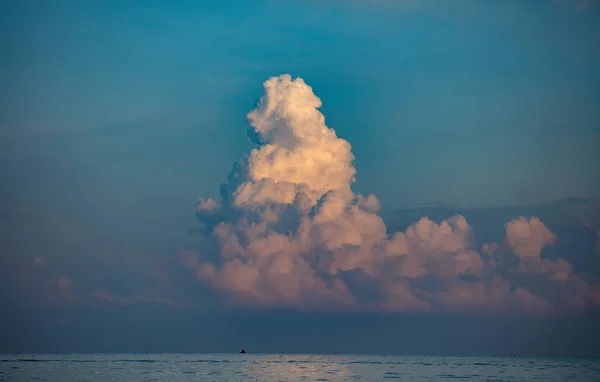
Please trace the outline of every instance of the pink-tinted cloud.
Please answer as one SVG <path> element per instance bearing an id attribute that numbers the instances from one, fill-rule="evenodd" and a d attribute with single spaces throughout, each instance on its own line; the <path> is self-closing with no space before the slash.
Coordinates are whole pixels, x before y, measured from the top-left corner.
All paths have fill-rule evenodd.
<path id="1" fill-rule="evenodd" d="M 51 263 L 47 263 L 42 257 L 36 257 L 23 263 L 23 265 L 16 273 L 15 293 L 27 299 L 29 303 L 38 304 L 63 304 L 80 303 L 83 301 L 74 290 L 72 279 L 54 268 Z"/>
<path id="2" fill-rule="evenodd" d="M 542 249 L 547 246 L 551 245 L 556 241 L 556 237 L 537 217 L 527 218 L 521 217 L 511 221 L 506 224 L 506 238 L 508 245 L 513 251 L 516 254 L 523 259 L 528 259 L 539 260 L 541 255 Z"/>
<path id="3" fill-rule="evenodd" d="M 41 266 L 45 264 L 45 262 L 42 258 L 38 257 L 37 256 L 34 260 L 34 266 Z"/>
<path id="4" fill-rule="evenodd" d="M 72 284 L 71 279 L 65 276 L 63 276 L 58 279 L 58 284 L 60 289 L 66 291 L 71 291 L 72 289 Z"/>
<path id="5" fill-rule="evenodd" d="M 131 299 L 120 295 L 111 294 L 107 292 L 103 291 L 95 291 L 90 294 L 92 298 L 100 300 L 114 304 L 122 304 L 126 305 L 131 303 Z"/>
<path id="6" fill-rule="evenodd" d="M 173 278 L 164 262 L 158 261 L 147 262 L 143 264 L 138 264 L 125 262 L 124 267 L 136 266 L 137 274 L 144 276 L 152 282 L 137 289 L 141 289 L 140 293 L 120 294 L 110 293 L 101 289 L 90 289 L 90 285 L 77 279 L 73 279 L 63 273 L 51 262 L 47 262 L 39 256 L 24 263 L 24 268 L 18 272 L 19 278 L 15 292 L 22 296 L 29 303 L 35 305 L 42 305 L 97 304 L 101 301 L 112 304 L 130 305 L 137 304 L 143 304 L 166 305 L 174 307 L 184 307 L 189 305 L 181 300 L 184 296 L 176 293 L 181 290 L 174 286 Z M 177 299 L 170 298 L 177 295 Z"/>
<path id="7" fill-rule="evenodd" d="M 66 276 L 61 276 L 59 277 L 51 277 L 45 280 L 43 288 L 44 302 L 55 305 L 70 304 L 78 304 L 83 303 L 83 299 L 74 291 L 72 280 Z"/>
<path id="8" fill-rule="evenodd" d="M 222 200 L 200 198 L 196 207 L 197 217 L 208 229 L 210 241 L 218 248 L 219 259 L 211 259 L 205 253 L 183 252 L 180 258 L 199 280 L 223 295 L 228 303 L 264 306 L 286 306 L 301 309 L 343 309 L 420 311 L 470 309 L 519 312 L 529 314 L 549 314 L 563 309 L 581 308 L 598 302 L 590 291 L 596 290 L 584 280 L 573 276 L 571 264 L 561 259 L 550 260 L 542 256 L 544 248 L 553 244 L 558 238 L 537 217 L 519 218 L 506 223 L 505 245 L 488 244 L 479 249 L 473 247 L 472 230 L 465 217 L 458 215 L 438 223 L 425 216 L 402 232 L 390 233 L 378 213 L 380 203 L 374 195 L 355 195 L 351 189 L 356 174 L 351 146 L 326 125 L 324 116 L 318 111 L 321 101 L 302 79 L 283 75 L 264 82 L 265 93 L 258 107 L 247 115 L 260 145 L 235 166 L 221 190 Z M 529 285 L 526 281 L 536 279 L 537 284 Z"/>

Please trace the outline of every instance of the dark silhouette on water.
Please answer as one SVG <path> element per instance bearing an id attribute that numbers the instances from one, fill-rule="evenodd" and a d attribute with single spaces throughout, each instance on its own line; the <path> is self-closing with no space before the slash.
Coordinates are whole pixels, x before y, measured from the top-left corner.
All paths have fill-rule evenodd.
<path id="1" fill-rule="evenodd" d="M 240 353 L 242 354 L 246 354 L 247 353 L 245 348 L 242 348 L 241 352 Z"/>

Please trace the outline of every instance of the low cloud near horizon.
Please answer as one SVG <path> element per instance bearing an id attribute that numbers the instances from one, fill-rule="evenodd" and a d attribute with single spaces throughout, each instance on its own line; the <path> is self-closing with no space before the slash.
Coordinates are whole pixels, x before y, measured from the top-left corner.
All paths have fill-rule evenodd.
<path id="1" fill-rule="evenodd" d="M 181 259 L 197 279 L 219 294 L 228 304 L 267 307 L 284 307 L 302 310 L 339 310 L 426 312 L 465 312 L 533 314 L 548 314 L 581 312 L 600 305 L 600 286 L 588 276 L 574 273 L 572 264 L 565 260 L 544 258 L 544 249 L 554 245 L 559 238 L 536 216 L 518 217 L 505 223 L 505 241 L 475 247 L 472 228 L 464 216 L 456 215 L 440 222 L 423 217 L 401 232 L 389 232 L 382 218 L 378 215 L 380 204 L 376 196 L 355 194 L 351 189 L 356 173 L 351 145 L 326 125 L 324 116 L 320 113 L 321 101 L 303 79 L 284 74 L 267 80 L 264 84 L 265 93 L 257 107 L 247 115 L 251 125 L 248 136 L 260 146 L 235 164 L 221 190 L 221 199 L 200 198 L 196 207 L 197 216 L 211 245 L 204 249 L 182 252 Z"/>

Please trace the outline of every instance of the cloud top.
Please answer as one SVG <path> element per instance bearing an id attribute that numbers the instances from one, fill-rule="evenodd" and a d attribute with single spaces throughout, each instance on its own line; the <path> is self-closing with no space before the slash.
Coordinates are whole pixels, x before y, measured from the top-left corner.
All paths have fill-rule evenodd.
<path id="1" fill-rule="evenodd" d="M 513 220 L 506 224 L 506 238 L 509 246 L 520 258 L 540 259 L 542 249 L 546 246 L 552 244 L 556 241 L 556 237 L 539 219 L 534 217 L 529 219 L 521 217 L 518 219 Z"/>
<path id="2" fill-rule="evenodd" d="M 259 149 L 254 149 L 247 158 L 236 166 L 222 192 L 231 205 L 240 208 L 255 208 L 274 203 L 291 204 L 295 201 L 306 208 L 314 205 L 328 191 L 337 191 L 345 195 L 351 195 L 350 184 L 354 181 L 355 169 L 352 163 L 354 159 L 350 144 L 346 141 L 337 137 L 335 131 L 325 126 L 325 119 L 318 109 L 321 105 L 321 101 L 301 78 L 293 79 L 289 74 L 267 80 L 264 84 L 265 94 L 256 108 L 247 115 L 253 130 L 249 131 L 254 141 L 260 145 Z M 213 199 L 200 202 L 199 210 L 210 210 L 219 205 Z"/>

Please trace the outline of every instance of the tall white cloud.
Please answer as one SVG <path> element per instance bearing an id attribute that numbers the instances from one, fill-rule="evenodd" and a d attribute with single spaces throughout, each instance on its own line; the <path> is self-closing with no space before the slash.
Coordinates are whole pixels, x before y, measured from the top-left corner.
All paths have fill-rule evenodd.
<path id="1" fill-rule="evenodd" d="M 425 216 L 402 232 L 390 234 L 378 212 L 380 203 L 375 196 L 356 195 L 350 190 L 356 174 L 351 145 L 326 126 L 324 117 L 320 112 L 321 101 L 303 80 L 284 74 L 264 82 L 265 93 L 257 107 L 247 115 L 252 127 L 251 136 L 259 146 L 235 165 L 221 191 L 222 200 L 200 198 L 195 210 L 218 249 L 218 259 L 211 258 L 211 253 L 185 253 L 182 258 L 200 280 L 225 296 L 229 302 L 244 304 L 290 306 L 302 309 L 354 309 L 422 311 L 477 307 L 486 309 L 511 307 L 524 312 L 548 312 L 555 306 L 548 300 L 519 285 L 513 285 L 501 276 L 502 262 L 496 259 L 503 252 L 496 244 L 486 245 L 481 254 L 472 244 L 472 230 L 464 217 L 454 216 L 437 224 Z M 565 260 L 547 261 L 541 259 L 542 249 L 556 241 L 555 235 L 537 218 L 520 218 L 506 224 L 506 248 L 514 253 L 525 266 L 524 270 L 543 276 L 548 282 L 559 281 L 566 285 L 572 268 Z"/>

